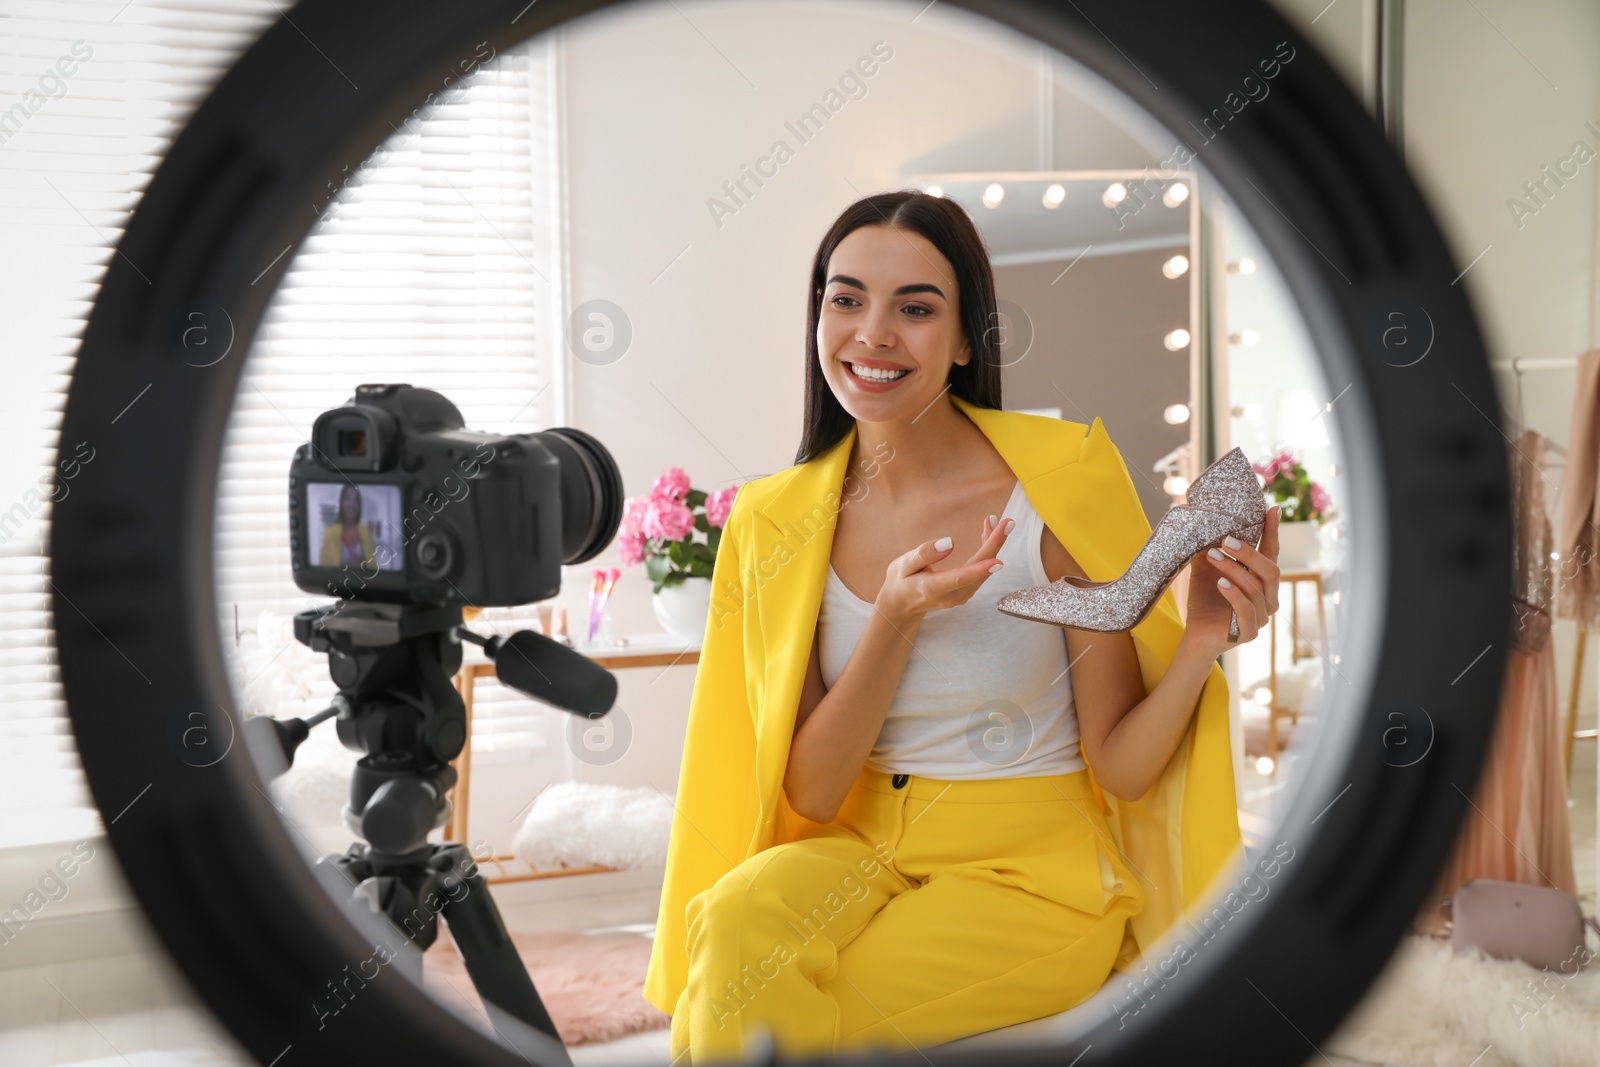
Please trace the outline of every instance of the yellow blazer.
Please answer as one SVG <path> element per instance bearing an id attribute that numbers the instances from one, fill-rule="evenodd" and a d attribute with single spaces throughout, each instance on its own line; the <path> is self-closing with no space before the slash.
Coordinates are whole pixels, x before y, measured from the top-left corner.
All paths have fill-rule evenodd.
<path id="1" fill-rule="evenodd" d="M 343 522 L 336 522 L 326 527 L 319 557 L 319 565 L 336 567 L 342 565 L 341 543 Z M 357 529 L 363 553 L 363 562 L 373 560 L 374 550 L 374 542 L 367 523 L 359 523 Z"/>
<path id="2" fill-rule="evenodd" d="M 836 446 L 813 460 L 741 485 L 722 534 L 712 579 L 712 599 L 692 696 L 657 925 L 643 993 L 646 1000 L 670 1015 L 687 980 L 686 904 L 744 859 L 797 836 L 810 822 L 791 809 L 782 787 L 799 699 L 821 601 L 836 517 L 856 429 Z M 1123 801 L 1094 787 L 1117 847 L 1140 880 L 1147 905 L 1131 919 L 1118 970 L 1144 952 L 1198 900 L 1240 844 L 1229 728 L 1230 695 L 1221 667 L 1214 664 L 1184 738 L 1158 782 L 1138 801 Z M 1032 506 L 1091 580 L 1110 580 L 1122 574 L 1152 531 L 1126 467 L 1098 417 L 1091 424 L 979 407 L 952 397 L 1017 475 Z M 1184 627 L 1171 588 L 1132 633 L 1146 693 L 1154 688 L 1171 662 Z"/>

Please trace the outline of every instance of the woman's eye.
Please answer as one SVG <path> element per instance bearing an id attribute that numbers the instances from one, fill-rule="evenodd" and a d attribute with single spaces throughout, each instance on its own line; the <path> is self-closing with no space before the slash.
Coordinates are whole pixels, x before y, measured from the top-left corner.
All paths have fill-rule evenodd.
<path id="1" fill-rule="evenodd" d="M 926 317 L 932 314 L 932 309 L 919 305 L 908 305 L 903 310 L 910 313 L 914 313 L 912 317 Z"/>
<path id="2" fill-rule="evenodd" d="M 837 307 L 846 307 L 853 306 L 858 303 L 853 297 L 841 294 L 832 298 L 831 303 Z M 850 301 L 850 304 L 841 304 L 840 301 Z"/>

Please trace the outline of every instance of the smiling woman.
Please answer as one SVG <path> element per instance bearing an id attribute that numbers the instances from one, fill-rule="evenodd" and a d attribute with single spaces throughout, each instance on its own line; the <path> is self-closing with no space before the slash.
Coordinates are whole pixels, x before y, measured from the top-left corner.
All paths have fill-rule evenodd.
<path id="1" fill-rule="evenodd" d="M 757 792 L 768 817 L 742 862 L 695 862 L 681 841 L 671 851 L 645 996 L 672 1016 L 672 1053 L 735 1056 L 758 1027 L 793 1054 L 820 1054 L 875 1045 L 921 1047 L 1061 1012 L 1087 1000 L 1173 921 L 1240 843 L 1227 738 L 1227 685 L 1216 662 L 1229 609 L 1212 576 L 1193 584 L 1187 632 L 1169 594 L 1139 627 L 1138 643 L 1162 650 L 1142 663 L 1135 636 L 1046 629 L 996 611 L 998 597 L 1031 586 L 1120 557 L 1150 530 L 1125 466 L 1101 427 L 1000 410 L 997 311 L 988 253 L 968 214 L 956 201 L 904 189 L 863 198 L 845 209 L 822 240 L 813 264 L 807 352 L 807 424 L 795 468 L 743 485 L 725 528 L 715 581 L 736 583 L 741 540 L 771 533 L 746 521 L 757 510 L 789 530 L 825 496 L 822 535 L 802 541 L 781 578 L 758 592 L 759 630 L 710 625 L 692 700 L 685 763 L 717 760 L 696 738 L 727 735 L 748 713 L 774 768 Z M 700 827 L 751 800 L 710 780 L 684 775 L 677 800 L 687 826 Z M 797 696 L 729 708 L 774 661 L 806 662 Z M 896 461 L 875 472 L 875 492 L 840 509 L 831 487 L 886 446 Z M 887 877 L 847 903 L 828 887 L 885 848 Z M 1274 543 L 1234 549 L 1266 580 L 1275 582 Z M 1101 784 L 1137 823 L 1161 828 L 1152 847 L 1113 815 Z M 976 933 L 963 918 L 995 917 Z"/>

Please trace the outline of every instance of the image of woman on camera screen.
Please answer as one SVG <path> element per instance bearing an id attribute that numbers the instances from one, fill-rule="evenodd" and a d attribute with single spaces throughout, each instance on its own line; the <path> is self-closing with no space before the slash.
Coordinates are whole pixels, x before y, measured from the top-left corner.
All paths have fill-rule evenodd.
<path id="1" fill-rule="evenodd" d="M 330 524 L 324 529 L 319 565 L 327 567 L 347 566 L 371 568 L 374 554 L 374 539 L 368 524 L 362 521 L 362 496 L 358 487 L 348 483 L 342 490 L 339 498 L 338 521 Z"/>

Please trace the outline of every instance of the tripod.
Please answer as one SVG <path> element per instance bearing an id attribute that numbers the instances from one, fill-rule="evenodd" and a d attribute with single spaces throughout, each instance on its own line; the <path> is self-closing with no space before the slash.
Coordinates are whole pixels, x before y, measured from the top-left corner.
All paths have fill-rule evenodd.
<path id="1" fill-rule="evenodd" d="M 593 718 L 604 714 L 615 700 L 615 678 L 580 654 L 531 631 L 486 640 L 462 629 L 460 607 L 343 602 L 333 609 L 301 611 L 294 618 L 295 639 L 328 656 L 330 674 L 340 692 L 329 708 L 305 720 L 250 719 L 246 725 L 251 749 L 269 778 L 285 771 L 312 727 L 334 716 L 341 744 L 366 754 L 356 763 L 344 816 L 347 826 L 366 841 L 319 860 L 316 866 L 344 877 L 352 887 L 347 906 L 354 914 L 383 914 L 414 950 L 398 953 L 414 981 L 421 982 L 422 953 L 437 940 L 439 917 L 444 917 L 496 1032 L 523 1055 L 570 1065 L 565 1048 L 506 930 L 500 914 L 466 847 L 459 842 L 430 843 L 427 834 L 445 824 L 451 809 L 448 793 L 458 777 L 449 763 L 466 743 L 465 706 L 450 680 L 462 661 L 461 639 L 480 644 L 496 663 L 502 680 L 538 698 Z M 508 1020 L 548 1036 L 551 1047 Z M 503 662 L 499 657 L 508 647 L 517 654 Z"/>

